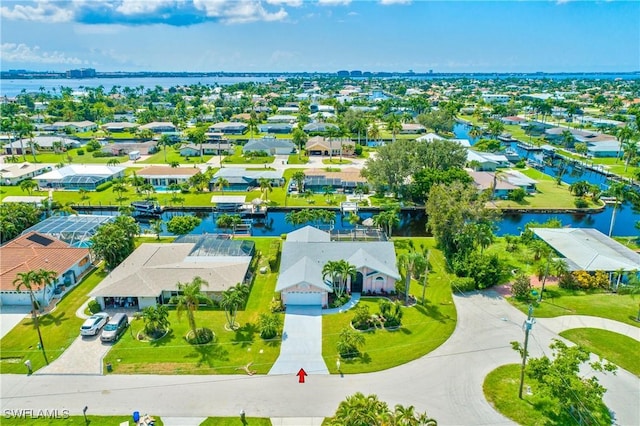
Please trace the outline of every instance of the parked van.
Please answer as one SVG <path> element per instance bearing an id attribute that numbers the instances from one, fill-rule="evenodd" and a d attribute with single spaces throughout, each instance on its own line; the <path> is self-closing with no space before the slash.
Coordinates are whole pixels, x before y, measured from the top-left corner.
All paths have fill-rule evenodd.
<path id="1" fill-rule="evenodd" d="M 113 316 L 109 322 L 105 325 L 100 338 L 104 342 L 115 342 L 124 332 L 128 326 L 128 318 L 126 314 L 122 313 L 118 313 Z"/>

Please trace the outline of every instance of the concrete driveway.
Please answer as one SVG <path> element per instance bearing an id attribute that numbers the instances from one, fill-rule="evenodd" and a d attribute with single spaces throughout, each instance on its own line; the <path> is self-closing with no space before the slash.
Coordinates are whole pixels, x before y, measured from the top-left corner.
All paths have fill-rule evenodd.
<path id="1" fill-rule="evenodd" d="M 111 348 L 111 344 L 101 343 L 99 335 L 95 336 L 80 336 L 65 350 L 63 354 L 49 365 L 37 371 L 35 374 L 39 375 L 56 374 L 69 374 L 98 375 L 102 375 L 102 360 Z"/>
<path id="2" fill-rule="evenodd" d="M 18 324 L 29 314 L 29 306 L 2 306 L 0 309 L 0 338 L 4 337 L 8 333 Z"/>
<path id="3" fill-rule="evenodd" d="M 330 374 L 322 357 L 322 313 L 320 307 L 297 306 L 288 306 L 286 311 L 283 332 L 280 354 L 269 373 L 271 375 L 296 374 L 302 367 L 309 374 Z"/>

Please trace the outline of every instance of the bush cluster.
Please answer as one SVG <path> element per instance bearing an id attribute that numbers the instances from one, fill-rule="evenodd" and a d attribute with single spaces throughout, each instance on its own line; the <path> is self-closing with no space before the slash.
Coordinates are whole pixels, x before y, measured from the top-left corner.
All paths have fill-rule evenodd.
<path id="1" fill-rule="evenodd" d="M 88 304 L 88 307 L 89 311 L 93 314 L 100 312 L 102 309 L 99 303 L 94 299 L 95 300 L 91 300 Z"/>
<path id="2" fill-rule="evenodd" d="M 113 181 L 107 181 L 97 186 L 95 190 L 97 191 L 95 192 L 102 192 L 109 188 L 113 185 Z"/>
<path id="3" fill-rule="evenodd" d="M 607 275 L 604 271 L 597 271 L 594 273 L 590 273 L 586 271 L 575 271 L 570 274 L 566 274 L 562 276 L 559 282 L 559 286 L 562 288 L 573 289 L 583 289 L 587 290 L 592 289 L 608 289 L 610 285 L 609 279 Z"/>

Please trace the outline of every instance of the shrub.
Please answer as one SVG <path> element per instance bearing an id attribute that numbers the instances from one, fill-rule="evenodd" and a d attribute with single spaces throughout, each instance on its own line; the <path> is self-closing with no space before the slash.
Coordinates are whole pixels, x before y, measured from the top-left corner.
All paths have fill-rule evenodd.
<path id="1" fill-rule="evenodd" d="M 276 299 L 275 297 L 271 300 L 270 305 L 270 311 L 273 313 L 280 312 L 284 311 L 284 306 L 281 299 Z"/>
<path id="2" fill-rule="evenodd" d="M 518 188 L 508 193 L 508 199 L 514 201 L 519 202 L 523 201 L 527 194 L 525 190 L 522 188 Z"/>
<path id="3" fill-rule="evenodd" d="M 112 156 L 114 155 L 109 152 L 98 151 L 94 151 L 91 155 L 95 158 L 114 157 Z"/>
<path id="4" fill-rule="evenodd" d="M 194 345 L 205 344 L 214 341 L 215 335 L 213 331 L 207 328 L 200 328 L 196 330 L 196 336 L 193 336 L 192 330 L 191 332 L 190 330 L 186 337 L 187 342 Z"/>
<path id="5" fill-rule="evenodd" d="M 107 181 L 97 186 L 95 190 L 97 191 L 95 192 L 102 192 L 109 188 L 113 185 L 113 182 L 111 181 Z"/>
<path id="6" fill-rule="evenodd" d="M 588 201 L 581 197 L 580 198 L 576 198 L 574 201 L 574 206 L 575 204 L 576 208 L 587 208 L 588 206 Z"/>
<path id="7" fill-rule="evenodd" d="M 78 149 L 76 152 L 78 156 L 83 156 L 85 153 L 86 152 L 82 149 Z"/>
<path id="8" fill-rule="evenodd" d="M 451 281 L 452 290 L 459 293 L 464 292 L 472 291 L 476 289 L 474 279 L 470 277 L 457 277 Z"/>
<path id="9" fill-rule="evenodd" d="M 579 285 L 575 278 L 573 274 L 564 274 L 564 275 L 560 277 L 559 282 L 558 284 L 560 288 L 567 289 L 575 289 L 579 288 Z"/>
<path id="10" fill-rule="evenodd" d="M 499 283 L 500 277 L 502 273 L 502 267 L 498 256 L 494 254 L 488 255 L 475 252 L 468 256 L 454 259 L 453 264 L 454 273 L 461 277 L 470 277 L 474 279 L 477 289 L 481 289 L 489 287 Z"/>
<path id="11" fill-rule="evenodd" d="M 271 314 L 266 314 L 262 313 L 259 317 L 259 324 L 260 334 L 261 338 L 266 339 L 272 339 L 277 336 L 279 330 L 281 325 L 281 319 L 279 315 Z"/>
<path id="12" fill-rule="evenodd" d="M 102 309 L 100 304 L 94 299 L 88 303 L 88 307 L 89 311 L 93 314 L 100 312 Z"/>
<path id="13" fill-rule="evenodd" d="M 366 330 L 370 328 L 372 324 L 371 323 L 371 316 L 369 311 L 369 307 L 365 305 L 358 305 L 355 309 L 355 314 L 352 320 L 352 324 L 356 329 L 361 330 Z"/>
<path id="14" fill-rule="evenodd" d="M 356 145 L 354 149 L 354 153 L 356 156 L 360 156 L 362 154 L 363 150 L 362 146 L 357 144 Z"/>
<path id="15" fill-rule="evenodd" d="M 520 159 L 516 164 L 516 168 L 525 168 L 526 166 L 526 161 L 524 159 Z"/>
<path id="16" fill-rule="evenodd" d="M 511 292 L 513 296 L 517 299 L 522 300 L 526 300 L 530 297 L 531 285 L 530 278 L 523 273 L 519 273 L 512 284 L 511 288 Z"/>

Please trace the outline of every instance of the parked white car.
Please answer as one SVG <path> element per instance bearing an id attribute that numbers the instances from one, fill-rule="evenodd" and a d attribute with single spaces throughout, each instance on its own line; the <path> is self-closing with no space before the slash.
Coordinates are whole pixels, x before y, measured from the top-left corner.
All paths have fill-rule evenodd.
<path id="1" fill-rule="evenodd" d="M 109 315 L 103 312 L 101 312 L 93 315 L 86 319 L 82 326 L 80 330 L 82 336 L 94 336 L 98 334 L 102 328 L 109 320 Z"/>

